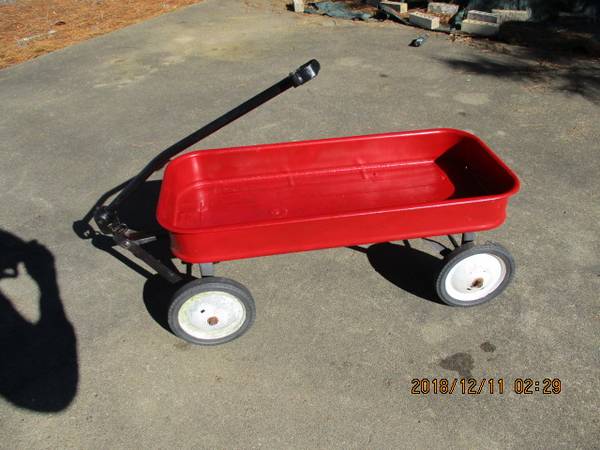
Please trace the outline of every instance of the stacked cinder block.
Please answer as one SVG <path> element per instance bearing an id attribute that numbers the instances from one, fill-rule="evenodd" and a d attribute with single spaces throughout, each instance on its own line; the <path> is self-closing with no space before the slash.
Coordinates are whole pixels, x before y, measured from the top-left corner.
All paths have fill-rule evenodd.
<path id="1" fill-rule="evenodd" d="M 492 36 L 496 35 L 499 31 L 499 25 L 494 23 L 467 19 L 462 22 L 461 27 L 461 31 L 465 32 L 465 33 L 483 36 Z"/>
<path id="2" fill-rule="evenodd" d="M 419 12 L 412 12 L 409 16 L 409 23 L 413 24 L 422 28 L 433 30 L 440 28 L 440 21 L 439 17 Z"/>
<path id="3" fill-rule="evenodd" d="M 479 21 L 483 22 L 494 23 L 498 23 L 498 16 L 493 13 L 486 12 L 473 10 L 470 10 L 468 13 L 467 20 Z"/>
<path id="4" fill-rule="evenodd" d="M 440 17 L 437 15 L 444 15 L 450 18 L 457 14 L 459 7 L 458 5 L 438 2 L 430 2 L 428 5 L 427 13 L 415 12 L 410 13 L 409 18 L 410 23 L 426 29 L 434 30 L 440 28 Z"/>
<path id="5" fill-rule="evenodd" d="M 482 11 L 470 10 L 468 13 L 467 19 L 462 22 L 461 30 L 466 33 L 484 36 L 492 36 L 497 34 L 502 23 L 509 21 L 527 21 L 530 17 L 530 11 L 508 10 L 493 9 L 491 13 Z"/>
<path id="6" fill-rule="evenodd" d="M 498 23 L 500 24 L 504 22 L 515 21 L 520 21 L 518 22 L 527 21 L 531 18 L 531 10 L 512 10 L 492 9 L 492 13 L 498 18 Z"/>
<path id="7" fill-rule="evenodd" d="M 381 1 L 380 0 L 379 5 L 387 6 L 391 8 L 399 13 L 407 13 L 408 9 L 408 4 L 405 2 L 385 1 Z"/>
<path id="8" fill-rule="evenodd" d="M 305 9 L 304 0 L 293 0 L 294 13 L 295 12 L 303 13 Z"/>
<path id="9" fill-rule="evenodd" d="M 484 12 L 483 11 L 469 10 L 467 17 L 461 24 L 461 30 L 466 33 L 483 36 L 491 36 L 496 35 L 499 31 L 498 17 L 492 13 Z"/>
<path id="10" fill-rule="evenodd" d="M 459 5 L 437 2 L 430 2 L 428 5 L 428 13 L 435 13 L 453 16 L 457 13 L 459 9 Z"/>

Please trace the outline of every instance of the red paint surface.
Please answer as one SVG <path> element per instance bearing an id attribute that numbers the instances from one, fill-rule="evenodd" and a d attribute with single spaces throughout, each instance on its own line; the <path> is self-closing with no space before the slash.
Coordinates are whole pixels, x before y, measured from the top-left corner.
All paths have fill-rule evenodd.
<path id="1" fill-rule="evenodd" d="M 509 168 L 477 137 L 459 130 L 439 129 L 432 130 L 339 138 L 191 152 L 173 160 L 165 170 L 157 212 L 158 222 L 171 233 L 172 250 L 176 256 L 187 262 L 211 262 L 307 250 L 484 230 L 500 226 L 505 219 L 508 200 L 519 189 L 519 181 Z"/>

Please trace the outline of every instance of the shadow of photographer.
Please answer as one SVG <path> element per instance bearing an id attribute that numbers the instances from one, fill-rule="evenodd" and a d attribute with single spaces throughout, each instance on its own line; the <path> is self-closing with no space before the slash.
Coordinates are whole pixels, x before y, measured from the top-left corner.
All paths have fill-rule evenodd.
<path id="1" fill-rule="evenodd" d="M 0 280 L 27 275 L 31 277 L 39 288 L 39 303 L 40 319 L 35 323 L 29 322 L 16 309 L 0 287 L 0 395 L 16 406 L 42 412 L 54 412 L 64 410 L 76 396 L 79 375 L 75 332 L 64 311 L 57 283 L 54 257 L 48 249 L 35 241 L 27 242 L 0 228 Z M 25 268 L 24 273 L 20 273 L 21 264 Z"/>

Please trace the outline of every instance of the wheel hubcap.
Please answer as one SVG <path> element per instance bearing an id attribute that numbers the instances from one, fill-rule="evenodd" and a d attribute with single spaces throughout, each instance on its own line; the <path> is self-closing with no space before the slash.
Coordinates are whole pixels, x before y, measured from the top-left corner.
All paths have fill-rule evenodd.
<path id="1" fill-rule="evenodd" d="M 448 273 L 445 280 L 445 288 L 447 293 L 454 298 L 461 301 L 474 301 L 479 300 L 493 293 L 501 284 L 507 274 L 507 270 L 506 265 L 503 259 L 495 255 L 487 253 L 482 253 L 469 256 L 456 263 Z"/>
<path id="2" fill-rule="evenodd" d="M 246 318 L 246 313 L 245 308 L 241 301 L 233 295 L 226 292 L 218 291 L 201 292 L 195 295 L 186 301 L 181 307 L 178 314 L 178 318 L 179 324 L 184 331 L 195 338 L 208 340 L 219 339 L 231 335 L 240 329 Z"/>

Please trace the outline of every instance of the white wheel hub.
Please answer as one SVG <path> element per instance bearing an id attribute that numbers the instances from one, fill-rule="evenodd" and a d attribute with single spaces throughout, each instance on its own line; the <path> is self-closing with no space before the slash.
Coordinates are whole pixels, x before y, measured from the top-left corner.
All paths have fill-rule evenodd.
<path id="1" fill-rule="evenodd" d="M 210 291 L 197 294 L 185 301 L 179 310 L 178 315 L 178 320 L 179 324 L 184 331 L 195 338 L 208 340 L 219 339 L 231 335 L 240 329 L 246 318 L 246 311 L 242 302 L 235 296 L 226 292 L 220 291 Z"/>
<path id="2" fill-rule="evenodd" d="M 474 301 L 479 300 L 487 296 L 496 290 L 507 276 L 507 268 L 503 259 L 495 255 L 488 253 L 481 253 L 469 256 L 461 260 L 454 265 L 448 273 L 444 282 L 445 288 L 448 295 L 457 300 L 462 301 Z"/>

